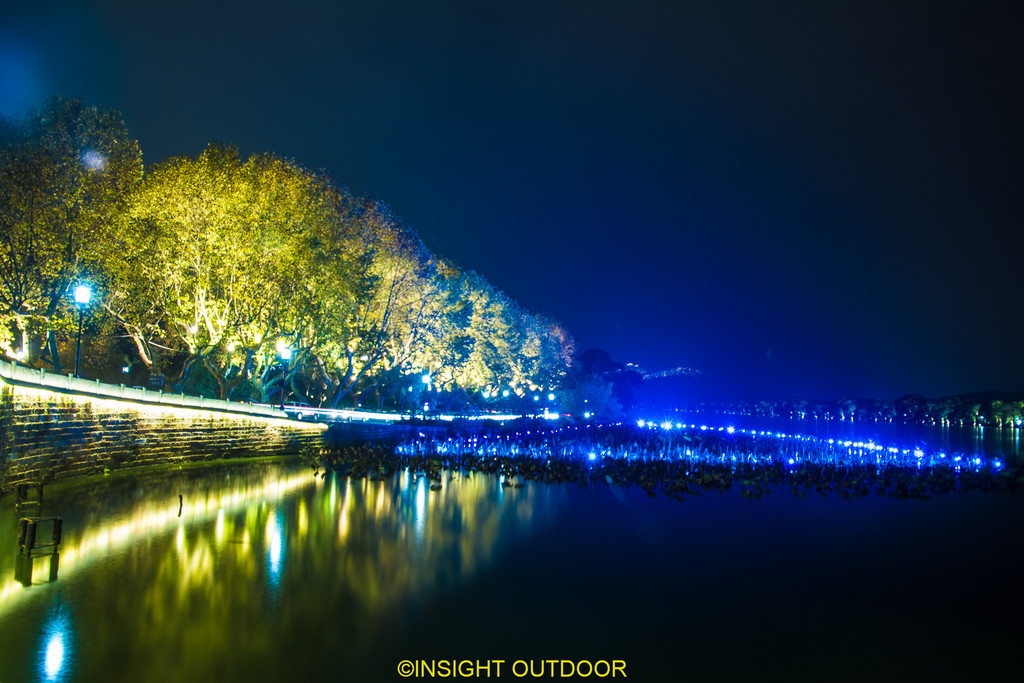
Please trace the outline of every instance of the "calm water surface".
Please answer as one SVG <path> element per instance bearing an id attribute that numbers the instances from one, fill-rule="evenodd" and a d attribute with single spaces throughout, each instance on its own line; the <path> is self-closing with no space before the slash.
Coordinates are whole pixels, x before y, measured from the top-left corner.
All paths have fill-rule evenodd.
<path id="1" fill-rule="evenodd" d="M 0 505 L 4 539 L 0 560 L 0 681 L 396 681 L 398 661 L 425 659 L 581 660 L 621 659 L 631 680 L 921 680 L 1000 680 L 1021 673 L 1017 652 L 1024 632 L 1021 591 L 1024 499 L 1008 495 L 944 496 L 925 502 L 888 499 L 795 498 L 779 490 L 762 500 L 742 500 L 737 491 L 678 502 L 607 487 L 584 489 L 532 484 L 513 489 L 486 475 L 447 475 L 441 491 L 430 491 L 426 480 L 404 472 L 382 481 L 313 478 L 309 469 L 286 464 L 237 464 L 113 477 L 47 490 L 42 513 L 63 515 L 65 532 L 55 581 L 50 581 L 50 557 L 36 558 L 31 588 L 15 581 L 17 516 L 9 496 Z"/>

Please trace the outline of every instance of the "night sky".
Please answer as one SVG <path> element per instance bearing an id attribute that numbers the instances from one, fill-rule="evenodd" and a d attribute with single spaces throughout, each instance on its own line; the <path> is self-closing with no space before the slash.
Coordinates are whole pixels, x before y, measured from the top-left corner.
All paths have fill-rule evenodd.
<path id="1" fill-rule="evenodd" d="M 582 349 L 595 346 L 654 371 L 681 365 L 702 370 L 701 379 L 660 382 L 687 400 L 929 396 L 984 390 L 1024 391 L 1021 258 L 1024 222 L 1024 23 L 1017 3 L 962 2 L 560 1 L 248 2 L 6 2 L 0 13 L 0 113 L 16 116 L 53 93 L 119 109 L 149 165 L 174 154 L 197 155 L 210 141 L 235 142 L 244 154 L 273 150 L 311 168 L 325 168 L 338 184 L 388 202 L 433 251 L 480 273 L 523 305 L 564 322 Z"/>

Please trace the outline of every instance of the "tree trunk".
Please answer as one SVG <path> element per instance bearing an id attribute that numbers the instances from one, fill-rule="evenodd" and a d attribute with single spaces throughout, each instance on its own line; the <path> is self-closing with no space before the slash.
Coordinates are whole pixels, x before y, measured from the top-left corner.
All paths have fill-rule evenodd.
<path id="1" fill-rule="evenodd" d="M 202 357 L 202 363 L 205 368 L 217 383 L 217 390 L 218 394 L 216 398 L 222 399 L 222 400 L 227 398 L 227 382 L 222 378 L 220 373 L 213 365 L 210 361 L 208 356 Z"/>
<path id="2" fill-rule="evenodd" d="M 48 330 L 46 344 L 49 357 L 52 367 L 52 371 L 58 374 L 62 374 L 63 368 L 60 359 L 55 330 Z"/>

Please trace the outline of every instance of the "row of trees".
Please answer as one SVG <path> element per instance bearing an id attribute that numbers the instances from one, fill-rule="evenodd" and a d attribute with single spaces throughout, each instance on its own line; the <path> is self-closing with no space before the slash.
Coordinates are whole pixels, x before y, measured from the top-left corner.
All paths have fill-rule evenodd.
<path id="1" fill-rule="evenodd" d="M 436 256 L 380 201 L 354 196 L 328 179 L 273 153 L 242 159 L 235 147 L 212 144 L 196 158 L 174 157 L 144 169 L 139 145 L 129 137 L 119 112 L 55 97 L 19 121 L 0 120 L 0 348 L 6 356 L 61 372 L 72 347 L 76 312 L 68 293 L 82 281 L 92 285 L 95 303 L 85 311 L 90 334 L 108 343 L 91 345 L 94 374 L 121 368 L 125 356 L 134 383 L 151 374 L 165 375 L 170 388 L 236 399 L 271 400 L 285 391 L 314 405 L 354 405 L 370 396 L 377 405 L 402 405 L 433 391 L 437 401 L 473 406 L 507 389 L 519 396 L 554 388 L 566 374 L 574 353 L 573 339 L 558 322 L 526 311 L 479 275 Z"/>
<path id="2" fill-rule="evenodd" d="M 1003 427 L 1020 426 L 1024 423 L 1024 400 L 1019 396 L 996 394 L 974 394 L 928 399 L 916 394 L 909 394 L 893 400 L 843 398 L 833 401 L 809 401 L 803 400 L 744 402 L 729 406 L 701 406 L 700 410 L 758 416 L 800 419 L 827 419 L 917 424 Z"/>

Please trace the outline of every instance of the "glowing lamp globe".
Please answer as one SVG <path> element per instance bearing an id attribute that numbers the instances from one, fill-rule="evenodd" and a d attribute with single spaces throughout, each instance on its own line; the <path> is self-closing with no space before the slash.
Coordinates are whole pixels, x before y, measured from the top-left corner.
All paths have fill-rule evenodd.
<path id="1" fill-rule="evenodd" d="M 80 285 L 74 289 L 74 298 L 76 303 L 82 305 L 88 304 L 91 298 L 91 289 L 86 285 Z"/>

